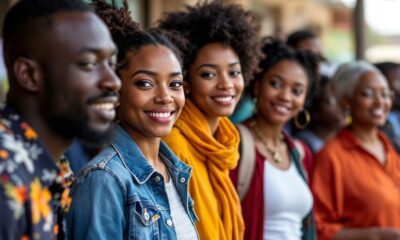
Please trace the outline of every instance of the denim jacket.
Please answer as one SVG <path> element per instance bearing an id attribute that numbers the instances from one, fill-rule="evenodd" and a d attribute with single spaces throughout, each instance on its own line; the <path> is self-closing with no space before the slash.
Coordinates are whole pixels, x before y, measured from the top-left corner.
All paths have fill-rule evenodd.
<path id="1" fill-rule="evenodd" d="M 162 175 L 156 171 L 148 162 L 135 142 L 121 126 L 117 125 L 115 140 L 103 150 L 82 169 L 76 178 L 76 182 L 71 190 L 72 202 L 67 218 L 67 233 L 69 239 L 138 239 L 142 240 L 153 239 L 177 239 L 170 213 L 170 209 Z M 191 174 L 191 168 L 180 161 L 164 142 L 160 142 L 160 154 L 167 168 L 188 215 L 194 225 L 197 218 L 194 212 L 193 202 L 188 192 L 188 184 Z"/>

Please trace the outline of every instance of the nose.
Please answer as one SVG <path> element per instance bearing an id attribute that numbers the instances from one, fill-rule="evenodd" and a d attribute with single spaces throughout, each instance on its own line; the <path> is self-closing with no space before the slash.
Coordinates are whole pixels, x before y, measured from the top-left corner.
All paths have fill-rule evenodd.
<path id="1" fill-rule="evenodd" d="M 383 94 L 377 93 L 373 94 L 375 95 L 374 98 L 374 103 L 379 106 L 383 104 L 384 104 L 385 100 L 386 100 L 384 96 L 381 95 Z"/>
<path id="2" fill-rule="evenodd" d="M 290 101 L 292 96 L 291 91 L 291 89 L 289 87 L 285 87 L 281 89 L 279 93 L 279 98 L 282 100 L 286 101 Z"/>
<path id="3" fill-rule="evenodd" d="M 222 90 L 228 90 L 233 88 L 233 81 L 228 74 L 221 74 L 218 80 L 218 82 L 217 89 Z"/>
<path id="4" fill-rule="evenodd" d="M 158 88 L 156 95 L 154 99 L 155 103 L 162 104 L 164 105 L 169 104 L 173 102 L 173 99 L 169 91 L 169 88 L 166 86 L 161 86 L 161 84 Z"/>
<path id="5" fill-rule="evenodd" d="M 102 73 L 101 71 L 101 78 L 100 85 L 101 89 L 106 90 L 112 92 L 117 92 L 120 90 L 121 86 L 121 81 L 119 77 L 117 75 L 114 69 L 107 64 L 107 65 Z"/>

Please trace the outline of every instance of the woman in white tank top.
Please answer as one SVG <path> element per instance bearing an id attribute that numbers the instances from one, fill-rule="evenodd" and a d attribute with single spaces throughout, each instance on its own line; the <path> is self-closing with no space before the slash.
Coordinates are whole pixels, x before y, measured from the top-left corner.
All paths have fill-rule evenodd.
<path id="1" fill-rule="evenodd" d="M 255 161 L 254 170 L 247 193 L 242 195 L 242 211 L 246 226 L 245 239 L 254 240 L 296 240 L 303 239 L 312 240 L 316 237 L 312 214 L 313 198 L 307 183 L 302 164 L 302 160 L 311 161 L 312 157 L 310 150 L 300 143 L 295 141 L 283 131 L 285 124 L 295 116 L 298 125 L 303 125 L 305 121 L 300 121 L 300 116 L 305 116 L 303 120 L 309 120 L 309 116 L 303 111 L 306 97 L 310 90 L 317 72 L 317 58 L 310 53 L 296 51 L 273 39 L 267 39 L 263 48 L 263 52 L 267 57 L 260 62 L 259 66 L 262 71 L 257 75 L 251 83 L 249 92 L 253 96 L 255 104 L 255 113 L 249 120 L 244 123 L 246 129 L 250 131 L 255 147 L 254 159 L 245 159 L 244 155 L 240 161 Z M 242 180 L 237 178 L 237 173 L 243 171 L 240 167 L 247 164 L 240 163 L 239 169 L 231 174 L 234 183 Z M 247 145 L 244 141 L 241 145 Z"/>

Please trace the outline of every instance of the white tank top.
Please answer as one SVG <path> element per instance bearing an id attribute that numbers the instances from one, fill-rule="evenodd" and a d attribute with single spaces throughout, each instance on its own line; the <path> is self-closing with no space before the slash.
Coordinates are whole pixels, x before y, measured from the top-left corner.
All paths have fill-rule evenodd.
<path id="1" fill-rule="evenodd" d="M 172 177 L 169 182 L 165 184 L 166 191 L 168 198 L 171 211 L 172 223 L 170 223 L 174 225 L 177 238 L 177 240 L 197 240 L 197 234 L 195 228 L 190 219 L 187 212 L 186 212 L 179 195 L 173 183 Z"/>
<path id="2" fill-rule="evenodd" d="M 265 161 L 264 174 L 264 240 L 300 240 L 302 235 L 301 229 L 302 225 L 302 219 L 312 210 L 313 200 L 310 189 L 297 170 L 293 162 L 292 161 L 288 170 L 280 170 L 268 162 L 270 161 Z"/>

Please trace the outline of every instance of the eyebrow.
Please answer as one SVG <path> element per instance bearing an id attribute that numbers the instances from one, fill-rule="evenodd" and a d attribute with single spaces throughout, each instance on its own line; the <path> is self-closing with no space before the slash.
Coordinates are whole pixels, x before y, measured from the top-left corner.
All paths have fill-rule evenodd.
<path id="1" fill-rule="evenodd" d="M 277 74 L 270 74 L 272 75 L 266 75 L 266 77 L 268 76 L 268 78 L 266 79 L 273 78 L 277 78 L 282 81 L 283 81 L 287 80 L 281 76 Z M 304 85 L 304 84 L 297 81 L 295 81 L 294 84 L 297 85 Z"/>
<path id="2" fill-rule="evenodd" d="M 117 49 L 113 48 L 107 48 L 109 49 L 101 48 L 95 48 L 85 47 L 87 48 L 83 48 L 79 49 L 78 53 L 92 53 L 97 55 L 99 54 L 103 54 L 105 51 L 105 49 L 108 53 L 108 50 L 111 54 L 112 55 L 116 55 L 117 53 Z"/>
<path id="3" fill-rule="evenodd" d="M 204 67 L 218 68 L 216 67 L 219 67 L 215 64 L 203 64 L 201 65 L 195 69 L 198 70 Z M 236 62 L 233 62 L 227 65 L 230 67 L 240 64 L 240 62 L 238 61 L 234 61 Z"/>
<path id="4" fill-rule="evenodd" d="M 278 78 L 280 80 L 285 80 L 283 77 L 277 74 L 266 74 L 263 79 L 276 78 Z"/>
<path id="5" fill-rule="evenodd" d="M 131 75 L 131 78 L 135 76 L 136 75 L 141 74 L 145 74 L 153 77 L 157 77 L 158 75 L 157 73 L 152 71 L 146 70 L 139 70 L 135 72 Z M 176 76 L 183 75 L 182 72 L 178 71 L 179 72 L 173 72 L 169 74 L 170 77 L 174 77 Z"/>

